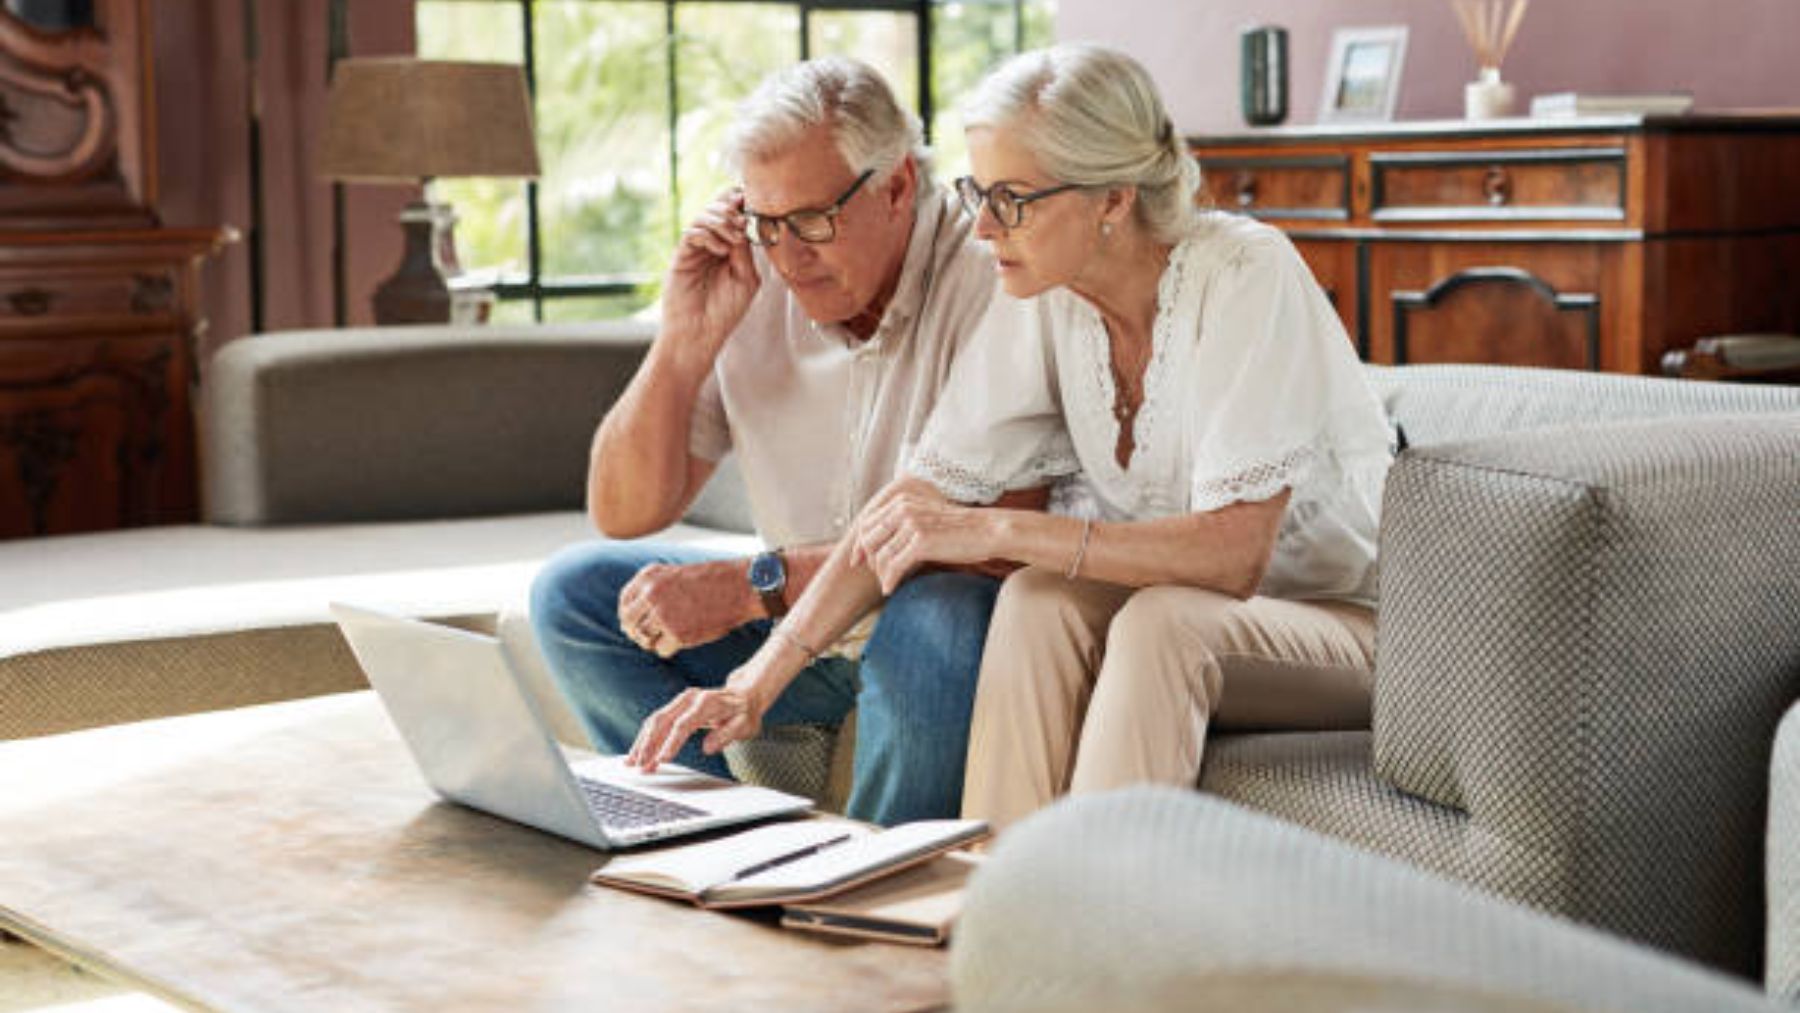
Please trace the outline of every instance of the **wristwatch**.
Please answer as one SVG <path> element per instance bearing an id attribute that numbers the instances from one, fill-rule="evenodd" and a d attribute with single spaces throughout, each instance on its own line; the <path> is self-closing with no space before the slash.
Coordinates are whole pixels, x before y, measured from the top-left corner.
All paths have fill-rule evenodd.
<path id="1" fill-rule="evenodd" d="M 780 619 L 789 610 L 783 594 L 787 584 L 787 569 L 780 548 L 760 553 L 753 557 L 748 569 L 748 581 L 751 587 L 760 597 L 768 617 L 772 619 Z"/>

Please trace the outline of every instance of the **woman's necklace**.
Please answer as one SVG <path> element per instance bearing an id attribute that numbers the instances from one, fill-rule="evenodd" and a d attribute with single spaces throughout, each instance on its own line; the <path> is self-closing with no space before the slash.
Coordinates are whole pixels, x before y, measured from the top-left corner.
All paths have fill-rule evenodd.
<path id="1" fill-rule="evenodd" d="M 1141 351 L 1138 347 L 1131 347 L 1131 362 L 1127 365 L 1120 362 L 1120 341 L 1109 341 L 1109 365 L 1115 388 L 1112 410 L 1118 429 L 1115 451 L 1115 459 L 1121 468 L 1128 468 L 1135 452 L 1135 418 L 1142 404 L 1144 379 L 1148 363 L 1148 342 Z"/>
<path id="2" fill-rule="evenodd" d="M 1120 361 L 1118 342 L 1113 342 L 1109 357 L 1109 364 L 1115 388 L 1113 411 L 1116 420 L 1123 426 L 1141 407 L 1144 375 L 1147 367 L 1147 356 L 1139 354 L 1133 349 L 1133 361 L 1123 366 Z"/>

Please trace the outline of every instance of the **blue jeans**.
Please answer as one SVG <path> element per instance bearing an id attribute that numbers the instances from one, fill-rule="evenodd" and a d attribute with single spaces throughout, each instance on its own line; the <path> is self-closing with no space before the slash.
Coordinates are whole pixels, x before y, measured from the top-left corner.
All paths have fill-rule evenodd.
<path id="1" fill-rule="evenodd" d="M 853 706 L 858 714 L 852 793 L 845 808 L 848 816 L 884 825 L 919 819 L 955 817 L 959 812 L 974 691 L 998 580 L 968 574 L 931 572 L 908 581 L 887 601 L 859 663 L 830 656 L 804 668 L 763 717 L 765 727 L 793 724 L 838 726 Z M 533 583 L 531 621 L 554 677 L 599 751 L 614 755 L 628 751 L 644 719 L 686 688 L 717 688 L 760 647 L 770 633 L 767 620 L 748 623 L 718 640 L 663 659 L 637 646 L 619 629 L 618 594 L 640 569 L 652 563 L 681 564 L 731 558 L 726 554 L 687 547 L 644 543 L 594 542 L 569 547 L 552 558 Z M 723 756 L 705 756 L 695 736 L 676 757 L 678 764 L 729 778 Z"/>

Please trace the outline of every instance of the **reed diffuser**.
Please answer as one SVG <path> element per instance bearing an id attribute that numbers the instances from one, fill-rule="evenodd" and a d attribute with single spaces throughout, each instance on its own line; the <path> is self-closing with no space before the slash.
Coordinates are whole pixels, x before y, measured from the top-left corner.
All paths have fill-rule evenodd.
<path id="1" fill-rule="evenodd" d="M 1465 36 L 1476 53 L 1478 78 L 1465 86 L 1465 116 L 1470 119 L 1490 119 L 1508 115 L 1513 107 L 1515 95 L 1513 87 L 1501 79 L 1501 64 L 1514 39 L 1530 0 L 1451 0 Z"/>

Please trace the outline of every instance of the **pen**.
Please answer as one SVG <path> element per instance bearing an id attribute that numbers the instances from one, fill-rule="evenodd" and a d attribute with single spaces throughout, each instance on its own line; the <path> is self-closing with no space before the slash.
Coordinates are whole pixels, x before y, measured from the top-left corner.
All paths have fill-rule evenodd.
<path id="1" fill-rule="evenodd" d="M 840 836 L 822 841 L 817 844 L 802 849 L 798 851 L 749 866 L 740 871 L 731 878 L 730 882 L 736 882 L 775 868 L 815 854 L 829 847 L 850 839 L 851 835 L 847 833 Z"/>

